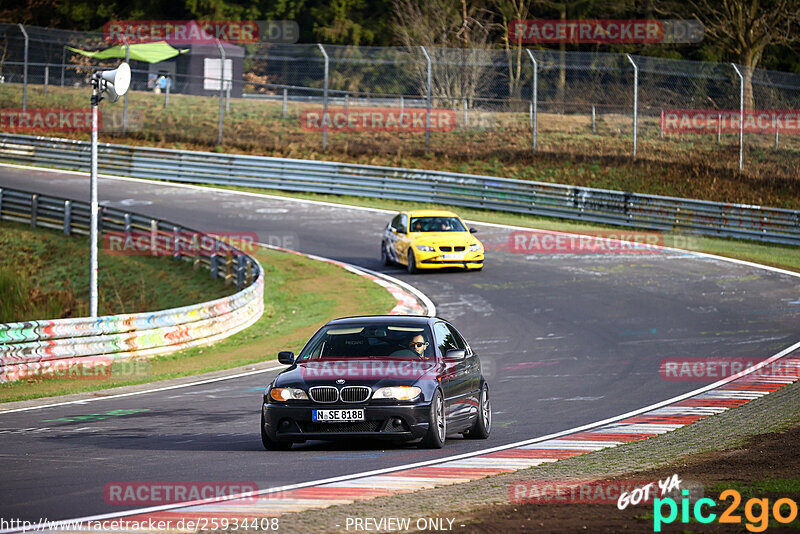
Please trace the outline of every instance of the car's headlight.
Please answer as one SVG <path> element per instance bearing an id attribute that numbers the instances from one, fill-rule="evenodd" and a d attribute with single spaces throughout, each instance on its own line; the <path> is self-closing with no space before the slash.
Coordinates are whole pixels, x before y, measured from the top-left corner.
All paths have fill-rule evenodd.
<path id="1" fill-rule="evenodd" d="M 477 243 L 470 245 L 469 250 L 472 252 L 476 252 L 482 250 L 482 246 L 480 243 Z"/>
<path id="2" fill-rule="evenodd" d="M 308 400 L 308 396 L 304 390 L 297 388 L 272 388 L 270 391 L 270 397 L 274 400 L 282 402 L 289 400 Z"/>
<path id="3" fill-rule="evenodd" d="M 394 387 L 384 387 L 375 391 L 372 398 L 378 400 L 382 399 L 412 400 L 421 394 L 421 388 L 414 386 L 396 386 Z"/>
<path id="4" fill-rule="evenodd" d="M 431 252 L 435 251 L 435 248 L 431 246 L 425 245 L 417 245 L 416 248 L 421 251 L 424 251 Z"/>

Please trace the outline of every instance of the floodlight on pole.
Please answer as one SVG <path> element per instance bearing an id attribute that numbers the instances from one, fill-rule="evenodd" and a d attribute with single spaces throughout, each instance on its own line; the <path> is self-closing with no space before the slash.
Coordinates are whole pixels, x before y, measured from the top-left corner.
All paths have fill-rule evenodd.
<path id="1" fill-rule="evenodd" d="M 131 73 L 129 65 L 123 61 L 117 69 L 105 71 L 96 71 L 91 78 L 92 85 L 91 109 L 92 113 L 91 143 L 90 188 L 90 317 L 98 317 L 98 248 L 97 239 L 99 206 L 98 201 L 97 176 L 98 145 L 98 105 L 105 94 L 111 102 L 115 102 L 129 90 L 131 79 Z"/>

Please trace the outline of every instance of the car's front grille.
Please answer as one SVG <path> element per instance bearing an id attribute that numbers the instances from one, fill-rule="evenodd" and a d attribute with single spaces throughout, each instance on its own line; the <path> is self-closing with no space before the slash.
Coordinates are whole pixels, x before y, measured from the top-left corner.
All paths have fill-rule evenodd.
<path id="1" fill-rule="evenodd" d="M 339 398 L 339 394 L 337 388 L 330 386 L 317 386 L 309 388 L 309 393 L 312 400 L 319 403 L 335 403 Z"/>
<path id="2" fill-rule="evenodd" d="M 466 247 L 464 246 L 441 246 L 440 245 L 439 250 L 443 252 L 461 252 L 465 251 Z"/>
<path id="3" fill-rule="evenodd" d="M 358 403 L 366 401 L 369 397 L 371 393 L 371 388 L 364 386 L 346 386 L 341 389 L 340 393 L 340 397 L 343 402 L 350 403 Z"/>
<path id="4" fill-rule="evenodd" d="M 440 246 L 439 249 L 443 252 L 450 252 L 452 251 L 452 247 L 450 246 Z"/>
<path id="5" fill-rule="evenodd" d="M 463 246 L 455 246 L 454 249 L 455 252 L 461 252 L 465 250 L 465 247 Z"/>
<path id="6" fill-rule="evenodd" d="M 379 432 L 382 421 L 363 421 L 361 422 L 346 422 L 328 423 L 306 422 L 300 423 L 302 431 L 306 433 L 338 433 L 361 432 Z"/>

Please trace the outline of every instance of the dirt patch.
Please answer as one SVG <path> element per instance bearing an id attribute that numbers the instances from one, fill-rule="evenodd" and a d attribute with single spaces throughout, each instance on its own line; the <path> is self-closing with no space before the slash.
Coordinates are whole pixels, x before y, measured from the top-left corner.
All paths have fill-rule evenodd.
<path id="1" fill-rule="evenodd" d="M 742 503 L 735 512 L 742 520 L 740 525 L 722 524 L 716 521 L 706 525 L 694 521 L 688 525 L 680 523 L 680 515 L 673 524 L 662 526 L 662 532 L 747 532 L 746 526 L 749 522 L 744 514 L 744 504 L 749 497 L 768 498 L 771 506 L 777 499 L 788 498 L 797 502 L 800 467 L 800 456 L 794 453 L 800 446 L 800 425 L 787 431 L 757 435 L 740 448 L 701 454 L 683 459 L 663 468 L 631 473 L 610 479 L 615 481 L 634 480 L 663 480 L 677 473 L 682 480 L 700 481 L 705 496 L 719 503 L 714 511 L 718 516 L 731 502 L 730 498 L 723 502 L 719 494 L 730 487 L 742 493 Z M 541 504 L 521 503 L 487 506 L 472 511 L 460 520 L 465 526 L 459 532 L 503 533 L 508 532 L 560 533 L 565 532 L 653 532 L 653 505 L 630 506 L 620 511 L 615 504 Z M 800 520 L 796 520 L 784 527 L 773 520 L 767 528 L 768 532 L 796 532 L 800 527 Z M 775 491 L 769 488 L 782 485 L 794 491 Z M 778 483 L 782 478 L 790 482 Z"/>

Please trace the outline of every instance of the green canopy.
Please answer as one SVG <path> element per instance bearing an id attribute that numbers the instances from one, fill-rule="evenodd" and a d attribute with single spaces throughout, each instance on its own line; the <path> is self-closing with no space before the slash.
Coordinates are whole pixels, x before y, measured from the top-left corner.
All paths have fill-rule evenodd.
<path id="1" fill-rule="evenodd" d="M 157 63 L 174 57 L 189 50 L 189 49 L 180 50 L 173 47 L 165 41 L 135 44 L 129 45 L 130 60 L 136 60 L 151 63 Z M 65 47 L 74 52 L 90 57 L 98 59 L 119 58 L 125 59 L 126 55 L 126 49 L 125 45 L 118 45 L 99 52 L 91 52 L 69 47 Z"/>

